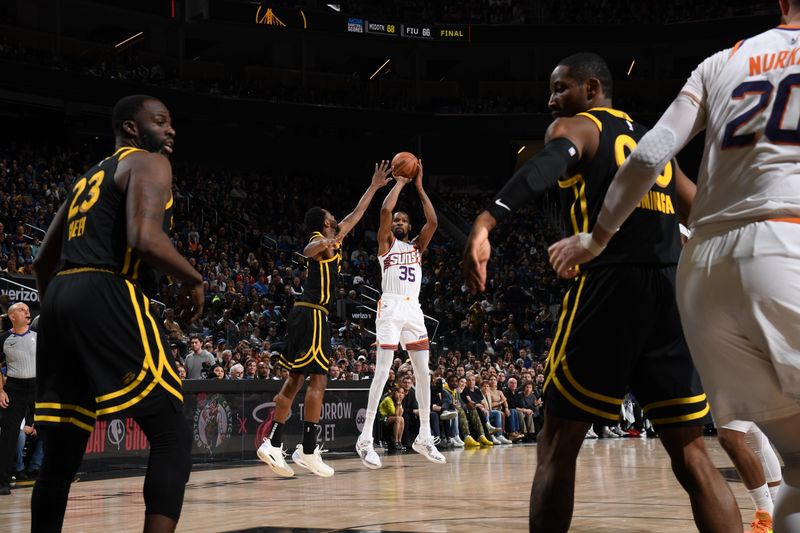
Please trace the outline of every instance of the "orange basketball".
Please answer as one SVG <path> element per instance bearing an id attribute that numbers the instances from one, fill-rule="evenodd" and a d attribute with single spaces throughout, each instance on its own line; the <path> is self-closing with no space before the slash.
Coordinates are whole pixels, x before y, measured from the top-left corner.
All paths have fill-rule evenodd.
<path id="1" fill-rule="evenodd" d="M 412 179 L 416 177 L 419 171 L 419 163 L 417 157 L 413 154 L 409 152 L 400 152 L 393 157 L 391 164 L 392 174 L 396 176 L 406 177 Z"/>

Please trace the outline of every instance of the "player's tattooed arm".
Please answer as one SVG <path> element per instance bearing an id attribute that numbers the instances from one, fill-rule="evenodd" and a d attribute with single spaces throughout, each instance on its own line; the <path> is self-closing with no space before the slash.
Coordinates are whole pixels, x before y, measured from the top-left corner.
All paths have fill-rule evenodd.
<path id="1" fill-rule="evenodd" d="M 138 152 L 129 157 L 130 174 L 127 185 L 126 204 L 127 244 L 137 251 L 145 262 L 155 269 L 178 280 L 190 283 L 193 308 L 193 321 L 200 317 L 204 301 L 203 276 L 176 250 L 168 236 L 163 230 L 165 207 L 172 193 L 172 172 L 170 162 L 160 154 Z"/>

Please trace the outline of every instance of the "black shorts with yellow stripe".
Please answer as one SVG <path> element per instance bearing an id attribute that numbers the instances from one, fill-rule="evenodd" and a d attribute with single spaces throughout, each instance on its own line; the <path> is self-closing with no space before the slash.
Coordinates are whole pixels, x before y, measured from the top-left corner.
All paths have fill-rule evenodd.
<path id="1" fill-rule="evenodd" d="M 96 418 L 124 413 L 129 416 L 145 416 L 155 414 L 165 405 L 159 396 L 167 396 L 176 411 L 182 410 L 182 386 L 174 363 L 168 355 L 168 343 L 159 323 L 150 311 L 150 301 L 134 283 L 109 271 L 87 268 L 62 271 L 50 283 L 42 305 L 37 341 L 37 370 L 38 386 L 35 416 L 36 424 L 67 424 L 91 431 Z"/>
<path id="2" fill-rule="evenodd" d="M 683 335 L 675 297 L 675 266 L 651 267 L 625 265 L 592 269 L 578 276 L 565 296 L 556 334 L 546 363 L 544 392 L 546 409 L 549 414 L 568 419 L 616 424 L 620 416 L 620 407 L 627 392 L 632 392 L 654 425 L 705 425 L 711 421 L 708 404 Z"/>
<path id="3" fill-rule="evenodd" d="M 332 352 L 330 330 L 328 319 L 328 310 L 322 306 L 305 302 L 296 302 L 289 314 L 287 325 L 288 330 L 286 352 L 280 356 L 279 362 L 292 372 L 307 374 L 327 374 L 330 364 Z"/>

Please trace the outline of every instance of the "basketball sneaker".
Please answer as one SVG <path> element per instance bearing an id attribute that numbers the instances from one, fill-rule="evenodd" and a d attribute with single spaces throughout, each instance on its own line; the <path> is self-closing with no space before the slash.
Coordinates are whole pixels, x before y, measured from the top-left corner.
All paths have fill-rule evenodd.
<path id="1" fill-rule="evenodd" d="M 278 475 L 284 477 L 290 477 L 294 476 L 294 471 L 286 462 L 285 457 L 287 454 L 284 450 L 282 445 L 278 447 L 273 446 L 268 438 L 264 438 L 262 444 L 257 451 L 258 458 L 265 463 Z"/>
<path id="2" fill-rule="evenodd" d="M 478 440 L 478 441 L 481 445 L 488 446 L 492 446 L 495 444 L 484 435 L 481 435 Z"/>
<path id="3" fill-rule="evenodd" d="M 365 439 L 359 438 L 356 443 L 356 450 L 363 464 L 370 469 L 376 469 L 381 468 L 382 464 L 380 459 L 373 447 L 373 439 Z"/>
<path id="4" fill-rule="evenodd" d="M 461 448 L 465 447 L 465 442 L 461 440 L 459 436 L 454 436 L 451 440 L 451 441 L 456 448 Z"/>
<path id="5" fill-rule="evenodd" d="M 412 445 L 412 449 L 424 456 L 429 460 L 435 463 L 443 464 L 446 463 L 446 459 L 438 450 L 435 446 L 437 439 L 433 437 L 423 438 L 417 437 Z"/>
<path id="6" fill-rule="evenodd" d="M 463 442 L 464 442 L 465 447 L 480 447 L 481 443 L 475 440 L 471 435 L 467 435 Z"/>
<path id="7" fill-rule="evenodd" d="M 318 444 L 312 454 L 304 454 L 302 444 L 298 444 L 292 456 L 293 461 L 300 466 L 309 470 L 313 473 L 322 477 L 331 477 L 334 473 L 334 469 L 322 461 L 321 455 L 322 451 L 320 446 Z"/>
<path id="8" fill-rule="evenodd" d="M 772 518 L 769 512 L 762 510 L 757 510 L 755 514 L 755 519 L 750 524 L 751 529 L 746 533 L 773 533 L 773 523 Z"/>
<path id="9" fill-rule="evenodd" d="M 512 444 L 512 441 L 510 440 L 505 436 L 501 433 L 496 436 L 496 437 L 498 441 L 502 444 Z"/>

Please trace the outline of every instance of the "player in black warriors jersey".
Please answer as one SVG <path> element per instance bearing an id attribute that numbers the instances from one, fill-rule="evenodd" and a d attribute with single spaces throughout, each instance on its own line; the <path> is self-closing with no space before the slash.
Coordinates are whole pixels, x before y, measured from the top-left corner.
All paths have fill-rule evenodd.
<path id="1" fill-rule="evenodd" d="M 169 112 L 161 101 L 141 94 L 122 98 L 114 107 L 112 121 L 117 150 L 76 179 L 50 227 L 34 263 L 42 303 L 37 354 L 38 386 L 35 420 L 45 440 L 45 457 L 32 497 L 32 531 L 59 531 L 62 526 L 70 485 L 80 464 L 96 418 L 123 414 L 134 417 L 148 438 L 151 450 L 144 486 L 145 531 L 175 531 L 191 466 L 191 433 L 182 413 L 182 387 L 163 331 L 149 311 L 157 270 L 190 285 L 196 318 L 202 310 L 204 295 L 201 275 L 175 250 L 166 232 L 172 224 L 172 171 L 168 157 L 173 151 L 175 134 Z"/>
<path id="2" fill-rule="evenodd" d="M 545 423 L 537 439 L 537 468 L 530 497 L 530 531 L 566 532 L 573 512 L 576 459 L 591 422 L 617 423 L 624 394 L 632 391 L 660 433 L 661 441 L 671 458 L 674 473 L 690 497 L 696 524 L 701 531 L 742 531 L 742 522 L 733 495 L 707 455 L 701 429 L 710 421 L 708 405 L 683 337 L 675 299 L 675 268 L 679 253 L 678 213 L 687 214 L 695 188 L 673 161 L 667 165 L 658 181 L 609 246 L 593 261 L 582 266 L 565 296 L 557 331 L 544 372 Z M 612 74 L 601 57 L 586 52 L 563 59 L 551 74 L 549 106 L 556 118 L 546 132 L 544 149 L 520 168 L 474 223 L 464 256 L 464 276 L 471 291 L 485 290 L 487 262 L 490 256 L 489 232 L 496 224 L 535 195 L 556 184 L 561 191 L 566 228 L 574 234 L 590 231 L 602 206 L 606 191 L 618 168 L 647 130 L 625 113 L 611 107 Z"/>
<path id="3" fill-rule="evenodd" d="M 390 166 L 388 160 L 376 165 L 370 185 L 353 211 L 339 223 L 330 212 L 320 207 L 312 207 L 305 215 L 304 224 L 309 233 L 309 241 L 302 254 L 307 258 L 307 275 L 300 300 L 295 303 L 288 317 L 288 338 L 286 352 L 280 362 L 290 370 L 290 376 L 275 399 L 274 422 L 269 434 L 257 451 L 258 457 L 272 468 L 276 474 L 286 477 L 294 476 L 294 472 L 285 461 L 282 439 L 283 427 L 290 414 L 293 401 L 308 377 L 308 387 L 305 394 L 303 440 L 292 455 L 294 462 L 320 476 L 330 477 L 335 471 L 321 460 L 321 450 L 316 441 L 331 354 L 330 333 L 328 321 L 329 307 L 336 292 L 336 283 L 341 259 L 340 244 L 362 217 L 377 190 L 389 182 Z"/>

